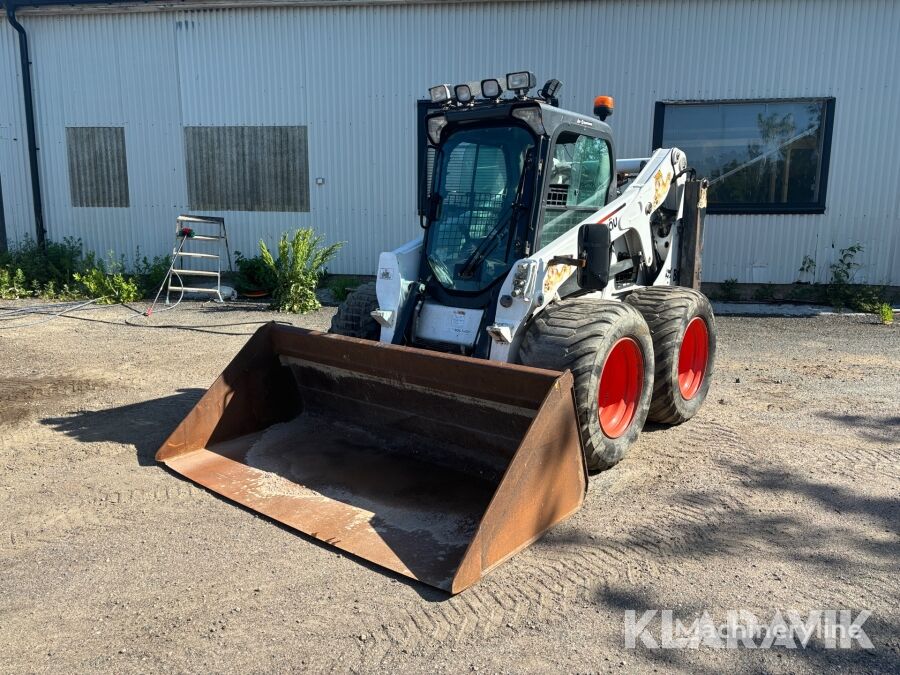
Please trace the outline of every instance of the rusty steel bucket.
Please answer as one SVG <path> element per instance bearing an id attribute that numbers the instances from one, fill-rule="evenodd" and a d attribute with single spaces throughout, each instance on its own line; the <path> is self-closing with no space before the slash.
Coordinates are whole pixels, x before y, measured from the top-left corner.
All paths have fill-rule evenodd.
<path id="1" fill-rule="evenodd" d="M 314 332 L 271 323 L 258 330 L 157 452 L 156 460 L 204 487 L 308 535 L 394 571 L 455 594 L 464 589 L 582 506 L 588 480 L 579 438 L 571 374 L 510 365 Z"/>

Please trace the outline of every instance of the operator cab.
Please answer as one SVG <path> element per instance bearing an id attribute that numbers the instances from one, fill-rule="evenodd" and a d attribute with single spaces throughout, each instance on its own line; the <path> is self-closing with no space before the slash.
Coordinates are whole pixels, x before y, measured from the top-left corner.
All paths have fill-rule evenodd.
<path id="1" fill-rule="evenodd" d="M 424 151 L 419 156 L 433 156 L 427 195 L 419 195 L 425 233 L 420 276 L 427 296 L 442 304 L 491 310 L 496 304 L 499 287 L 515 262 L 534 253 L 577 225 L 616 196 L 614 149 L 610 127 L 599 119 L 557 108 L 558 80 L 551 80 L 533 97 L 528 92 L 535 87 L 534 74 L 523 72 L 456 86 L 438 85 L 429 91 L 433 108 L 425 117 Z"/>

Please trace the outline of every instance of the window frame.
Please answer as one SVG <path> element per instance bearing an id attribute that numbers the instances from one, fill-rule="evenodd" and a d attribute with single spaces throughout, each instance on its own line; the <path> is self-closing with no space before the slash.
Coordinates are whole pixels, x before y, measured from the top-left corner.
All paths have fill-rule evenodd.
<path id="1" fill-rule="evenodd" d="M 439 109 L 442 105 L 433 103 L 430 99 L 418 99 L 416 103 L 416 149 L 417 213 L 420 218 L 424 218 L 427 212 L 427 207 L 431 189 L 430 180 L 432 174 L 435 146 L 431 144 L 427 134 L 426 118 L 428 114 Z M 429 158 L 429 150 L 433 151 Z"/>
<path id="2" fill-rule="evenodd" d="M 836 97 L 821 96 L 817 97 L 785 97 L 695 100 L 664 100 L 656 102 L 654 108 L 652 139 L 652 147 L 654 151 L 661 148 L 664 129 L 666 106 L 715 105 L 746 105 L 780 103 L 807 103 L 816 102 L 824 104 L 824 119 L 822 125 L 822 140 L 819 173 L 819 192 L 817 201 L 806 204 L 795 204 L 732 202 L 718 204 L 711 202 L 707 204 L 707 213 L 739 215 L 764 214 L 774 215 L 785 214 L 824 214 L 826 210 L 826 200 L 831 157 L 832 136 L 835 105 Z M 690 166 L 690 154 L 687 162 Z"/>
<path id="3" fill-rule="evenodd" d="M 611 134 L 602 129 L 585 127 L 570 123 L 563 123 L 555 131 L 543 157 L 543 163 L 551 161 L 559 138 L 563 134 L 569 133 L 603 140 L 607 143 L 611 177 L 603 206 L 585 206 L 566 207 L 560 211 L 575 211 L 584 213 L 585 217 L 603 208 L 614 198 L 617 189 L 615 145 Z M 534 210 L 535 214 L 534 229 L 534 250 L 538 250 L 553 242 L 548 242 L 541 247 L 547 204 L 547 199 L 550 191 L 549 174 L 545 169 L 543 182 L 539 194 L 538 208 Z"/>
<path id="4" fill-rule="evenodd" d="M 471 297 L 480 297 L 503 282 L 516 259 L 510 255 L 516 239 L 521 236 L 521 232 L 530 226 L 529 219 L 522 217 L 515 217 L 519 224 L 510 223 L 511 231 L 506 244 L 504 257 L 507 263 L 506 271 L 481 288 L 477 289 L 448 288 L 435 279 L 434 288 L 448 297 L 466 296 Z M 470 127 L 463 126 L 451 128 L 450 137 L 459 132 L 472 131 L 482 131 L 489 128 L 504 127 L 514 127 L 523 131 L 530 138 L 532 143 L 531 147 L 536 157 L 540 152 L 541 138 L 535 135 L 531 129 L 511 118 L 495 120 L 487 124 Z M 425 230 L 423 244 L 426 257 L 430 255 L 433 238 L 438 235 L 434 223 L 430 223 Z M 530 169 L 528 164 L 522 167 L 525 182 L 523 193 L 523 201 L 530 200 L 527 196 L 529 182 L 533 182 L 533 175 L 537 171 L 533 162 Z M 436 161 L 430 176 L 433 182 L 440 165 Z M 447 139 L 445 138 L 441 145 L 442 150 L 446 147 Z M 497 148 L 504 148 L 504 144 L 497 144 Z M 504 159 L 509 160 L 504 150 Z M 429 191 L 434 185 L 429 185 Z"/>

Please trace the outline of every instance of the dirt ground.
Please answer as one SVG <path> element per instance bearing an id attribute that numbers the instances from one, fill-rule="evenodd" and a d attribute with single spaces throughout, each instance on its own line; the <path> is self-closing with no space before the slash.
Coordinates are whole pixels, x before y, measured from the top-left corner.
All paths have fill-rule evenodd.
<path id="1" fill-rule="evenodd" d="M 648 427 L 625 461 L 592 479 L 584 509 L 472 588 L 453 598 L 345 555 L 216 497 L 158 466 L 153 459 L 156 449 L 259 324 L 271 317 L 314 328 L 326 328 L 333 309 L 298 318 L 272 315 L 253 305 L 212 306 L 186 303 L 171 312 L 134 322 L 180 326 L 154 329 L 124 325 L 126 307 L 91 309 L 41 325 L 9 329 L 15 322 L 0 323 L 0 672 L 314 671 L 455 672 L 898 672 L 900 660 L 900 329 L 876 325 L 870 317 L 766 318 L 720 317 L 717 373 L 707 404 L 694 420 L 676 428 Z M 626 648 L 624 612 L 670 608 L 686 624 L 705 611 L 721 622 L 729 610 L 745 609 L 768 622 L 776 610 L 871 610 L 864 629 L 875 649 L 831 650 L 815 637 L 806 649 L 674 649 Z"/>

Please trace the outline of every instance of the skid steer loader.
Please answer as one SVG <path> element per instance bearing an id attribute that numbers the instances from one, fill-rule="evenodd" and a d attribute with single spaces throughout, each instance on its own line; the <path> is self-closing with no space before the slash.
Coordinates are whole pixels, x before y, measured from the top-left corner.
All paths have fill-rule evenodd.
<path id="1" fill-rule="evenodd" d="M 258 331 L 159 450 L 157 460 L 215 492 L 347 552 L 455 594 L 581 507 L 590 470 L 605 469 L 620 461 L 648 419 L 665 424 L 681 423 L 696 414 L 709 389 L 716 349 L 715 321 L 708 300 L 697 290 L 706 182 L 694 180 L 681 150 L 660 148 L 648 158 L 617 160 L 608 117 L 614 108 L 611 97 L 596 98 L 593 118 L 558 108 L 559 81 L 550 79 L 536 95 L 534 74 L 522 72 L 455 86 L 440 85 L 429 90 L 433 109 L 424 116 L 421 155 L 432 160 L 420 170 L 430 178 L 420 204 L 422 235 L 380 258 L 375 282 L 358 287 L 337 310 L 328 335 L 270 323 Z"/>

